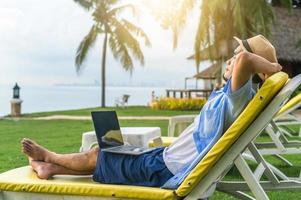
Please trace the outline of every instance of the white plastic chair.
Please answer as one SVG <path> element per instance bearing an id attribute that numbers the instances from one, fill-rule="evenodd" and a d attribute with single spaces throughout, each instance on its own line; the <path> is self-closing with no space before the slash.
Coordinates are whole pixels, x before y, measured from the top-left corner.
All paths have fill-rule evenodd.
<path id="1" fill-rule="evenodd" d="M 193 122 L 196 116 L 197 115 L 181 115 L 179 116 L 175 116 L 170 118 L 168 128 L 168 137 L 173 137 L 177 136 L 186 128 Z"/>
<path id="2" fill-rule="evenodd" d="M 126 94 L 122 95 L 122 97 L 115 99 L 115 103 L 116 107 L 122 106 L 120 107 L 126 107 L 128 105 L 128 101 L 130 96 L 131 95 Z"/>

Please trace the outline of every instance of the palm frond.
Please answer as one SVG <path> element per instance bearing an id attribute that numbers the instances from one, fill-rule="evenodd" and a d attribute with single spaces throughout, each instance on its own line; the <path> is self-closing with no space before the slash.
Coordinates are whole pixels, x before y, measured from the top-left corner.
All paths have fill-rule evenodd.
<path id="1" fill-rule="evenodd" d="M 133 70 L 133 62 L 131 58 L 125 43 L 119 40 L 121 39 L 116 35 L 111 35 L 109 39 L 109 45 L 115 59 L 119 59 L 123 66 L 126 71 L 130 71 L 131 74 Z"/>
<path id="2" fill-rule="evenodd" d="M 200 60 L 201 60 L 201 56 L 200 54 L 201 48 L 208 47 L 210 48 L 211 45 L 209 44 L 211 43 L 210 38 L 210 23 L 211 19 L 210 10 L 208 5 L 205 1 L 207 0 L 204 0 L 201 6 L 201 9 L 202 11 L 199 18 L 199 21 L 196 33 L 194 46 L 195 54 L 195 60 L 197 68 L 199 68 Z"/>
<path id="3" fill-rule="evenodd" d="M 245 2 L 239 1 L 235 1 L 233 9 L 233 16 L 241 16 L 234 21 L 234 25 L 237 29 L 237 34 L 236 36 L 245 38 L 244 37 L 245 32 L 246 34 L 246 29 L 247 29 L 245 21 L 246 15 L 246 13 L 245 8 L 243 4 Z"/>
<path id="4" fill-rule="evenodd" d="M 123 66 L 126 71 L 130 71 L 132 74 L 133 66 L 133 62 L 131 56 L 131 55 L 135 57 L 140 63 L 142 65 L 144 65 L 144 56 L 138 41 L 131 33 L 123 23 L 119 22 L 116 18 L 112 18 L 112 24 L 114 24 L 115 29 L 113 30 L 113 34 L 111 34 L 109 41 L 109 45 L 113 54 L 116 59 L 119 59 Z"/>
<path id="5" fill-rule="evenodd" d="M 122 19 L 122 22 L 126 28 L 132 32 L 133 32 L 139 37 L 143 38 L 144 40 L 145 45 L 149 47 L 151 46 L 151 43 L 148 37 L 145 32 L 141 28 L 137 26 L 125 19 Z"/>
<path id="6" fill-rule="evenodd" d="M 183 0 L 178 10 L 174 16 L 173 16 L 171 28 L 173 33 L 173 48 L 175 49 L 177 46 L 179 34 L 182 33 L 179 31 L 183 30 L 183 29 L 186 24 L 187 18 L 190 12 L 194 7 L 196 2 L 195 0 Z"/>
<path id="7" fill-rule="evenodd" d="M 262 34 L 268 37 L 270 33 L 271 24 L 275 23 L 274 15 L 271 6 L 267 1 L 261 0 L 246 1 L 244 0 L 226 0 L 222 1 L 218 0 L 203 0 L 202 2 L 198 27 L 195 39 L 195 55 L 197 67 L 203 56 L 198 54 L 205 48 L 212 48 L 212 52 L 219 52 L 220 58 L 223 60 L 232 55 L 233 48 L 232 37 L 237 36 L 243 38 L 251 37 L 257 34 Z M 211 51 L 209 50 L 209 56 Z M 216 57 L 211 59 L 217 59 Z"/>
<path id="8" fill-rule="evenodd" d="M 124 5 L 117 7 L 111 9 L 108 13 L 108 15 L 113 16 L 117 15 L 115 14 L 120 14 L 118 13 L 125 11 L 123 10 L 127 10 L 130 9 L 133 15 L 133 16 L 138 17 L 140 13 L 138 8 L 135 5 L 131 4 L 128 4 Z"/>
<path id="9" fill-rule="evenodd" d="M 142 65 L 144 65 L 144 56 L 140 47 L 140 45 L 138 41 L 130 32 L 125 26 L 116 19 L 115 19 L 111 22 L 113 22 L 115 27 L 114 34 L 116 34 L 116 38 L 122 43 L 126 45 L 126 47 L 130 50 L 132 54 L 141 64 Z"/>
<path id="10" fill-rule="evenodd" d="M 187 20 L 188 15 L 189 15 L 191 10 L 193 9 L 195 5 L 198 0 L 164 0 L 164 9 L 158 10 L 160 9 L 153 8 L 152 13 L 155 17 L 156 19 L 160 21 L 161 25 L 162 28 L 171 30 L 173 35 L 173 48 L 175 49 L 177 46 L 179 36 L 185 25 Z"/>
<path id="11" fill-rule="evenodd" d="M 75 61 L 76 71 L 79 73 L 81 71 L 82 65 L 86 58 L 89 51 L 94 45 L 97 38 L 97 36 L 100 30 L 98 29 L 96 25 L 93 25 L 88 33 L 81 42 L 78 48 L 76 53 L 76 57 Z"/>
<path id="12" fill-rule="evenodd" d="M 74 2 L 78 4 L 83 8 L 84 8 L 84 9 L 89 11 L 93 6 L 93 0 L 73 0 Z"/>
<path id="13" fill-rule="evenodd" d="M 121 0 L 99 0 L 102 1 L 109 5 L 113 5 L 120 1 Z"/>

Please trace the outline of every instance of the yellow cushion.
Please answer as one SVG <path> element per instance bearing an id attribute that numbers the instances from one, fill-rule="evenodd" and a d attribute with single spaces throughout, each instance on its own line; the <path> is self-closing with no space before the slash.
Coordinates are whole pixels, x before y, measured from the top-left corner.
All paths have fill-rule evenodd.
<path id="1" fill-rule="evenodd" d="M 198 164 L 186 178 L 176 191 L 175 191 L 178 196 L 183 197 L 190 193 L 198 183 L 207 173 L 214 165 L 219 159 L 230 147 L 237 139 L 247 128 L 258 115 L 285 84 L 288 78 L 287 73 L 279 72 L 268 78 L 252 100 L 246 108 L 218 141 L 206 155 Z"/>
<path id="2" fill-rule="evenodd" d="M 294 97 L 287 102 L 280 110 L 277 114 L 277 116 L 280 116 L 281 115 L 293 107 L 300 103 L 301 103 L 301 93 L 300 93 Z"/>
<path id="3" fill-rule="evenodd" d="M 114 185 L 106 184 L 102 184 L 94 182 L 90 176 L 56 176 L 50 180 L 43 180 L 39 179 L 30 167 L 26 165 L 26 167 L 17 168 L 4 173 L 0 174 L 0 190 L 20 192 L 51 193 L 49 194 L 72 195 L 93 196 L 126 198 L 137 199 L 144 199 L 153 200 L 166 199 L 168 200 L 177 199 L 175 195 L 172 190 L 168 190 L 157 188 L 136 186 Z"/>
<path id="4" fill-rule="evenodd" d="M 166 147 L 170 145 L 172 143 L 178 138 L 176 137 L 161 137 L 163 145 L 162 143 L 162 146 Z M 156 146 L 152 140 L 149 144 L 149 147 L 156 147 Z"/>

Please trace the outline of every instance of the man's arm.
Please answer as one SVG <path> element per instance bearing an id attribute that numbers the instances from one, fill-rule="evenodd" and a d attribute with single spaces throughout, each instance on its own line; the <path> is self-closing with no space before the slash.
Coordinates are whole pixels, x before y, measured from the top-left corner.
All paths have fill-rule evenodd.
<path id="1" fill-rule="evenodd" d="M 276 63 L 272 63 L 267 60 L 264 58 L 252 53 L 250 53 L 246 51 L 243 51 L 236 56 L 236 60 L 233 67 L 231 83 L 231 91 L 234 92 L 240 88 L 251 78 L 253 74 L 257 73 L 261 73 L 270 76 L 275 73 L 281 71 L 282 68 L 280 64 Z"/>

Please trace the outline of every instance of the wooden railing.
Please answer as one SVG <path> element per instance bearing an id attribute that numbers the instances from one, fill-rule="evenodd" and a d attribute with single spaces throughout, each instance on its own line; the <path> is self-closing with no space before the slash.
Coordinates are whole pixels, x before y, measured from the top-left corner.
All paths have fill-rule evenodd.
<path id="1" fill-rule="evenodd" d="M 193 96 L 196 97 L 201 97 L 208 98 L 212 90 L 208 89 L 167 89 L 166 91 L 166 95 L 167 97 L 180 98 L 192 98 Z"/>

